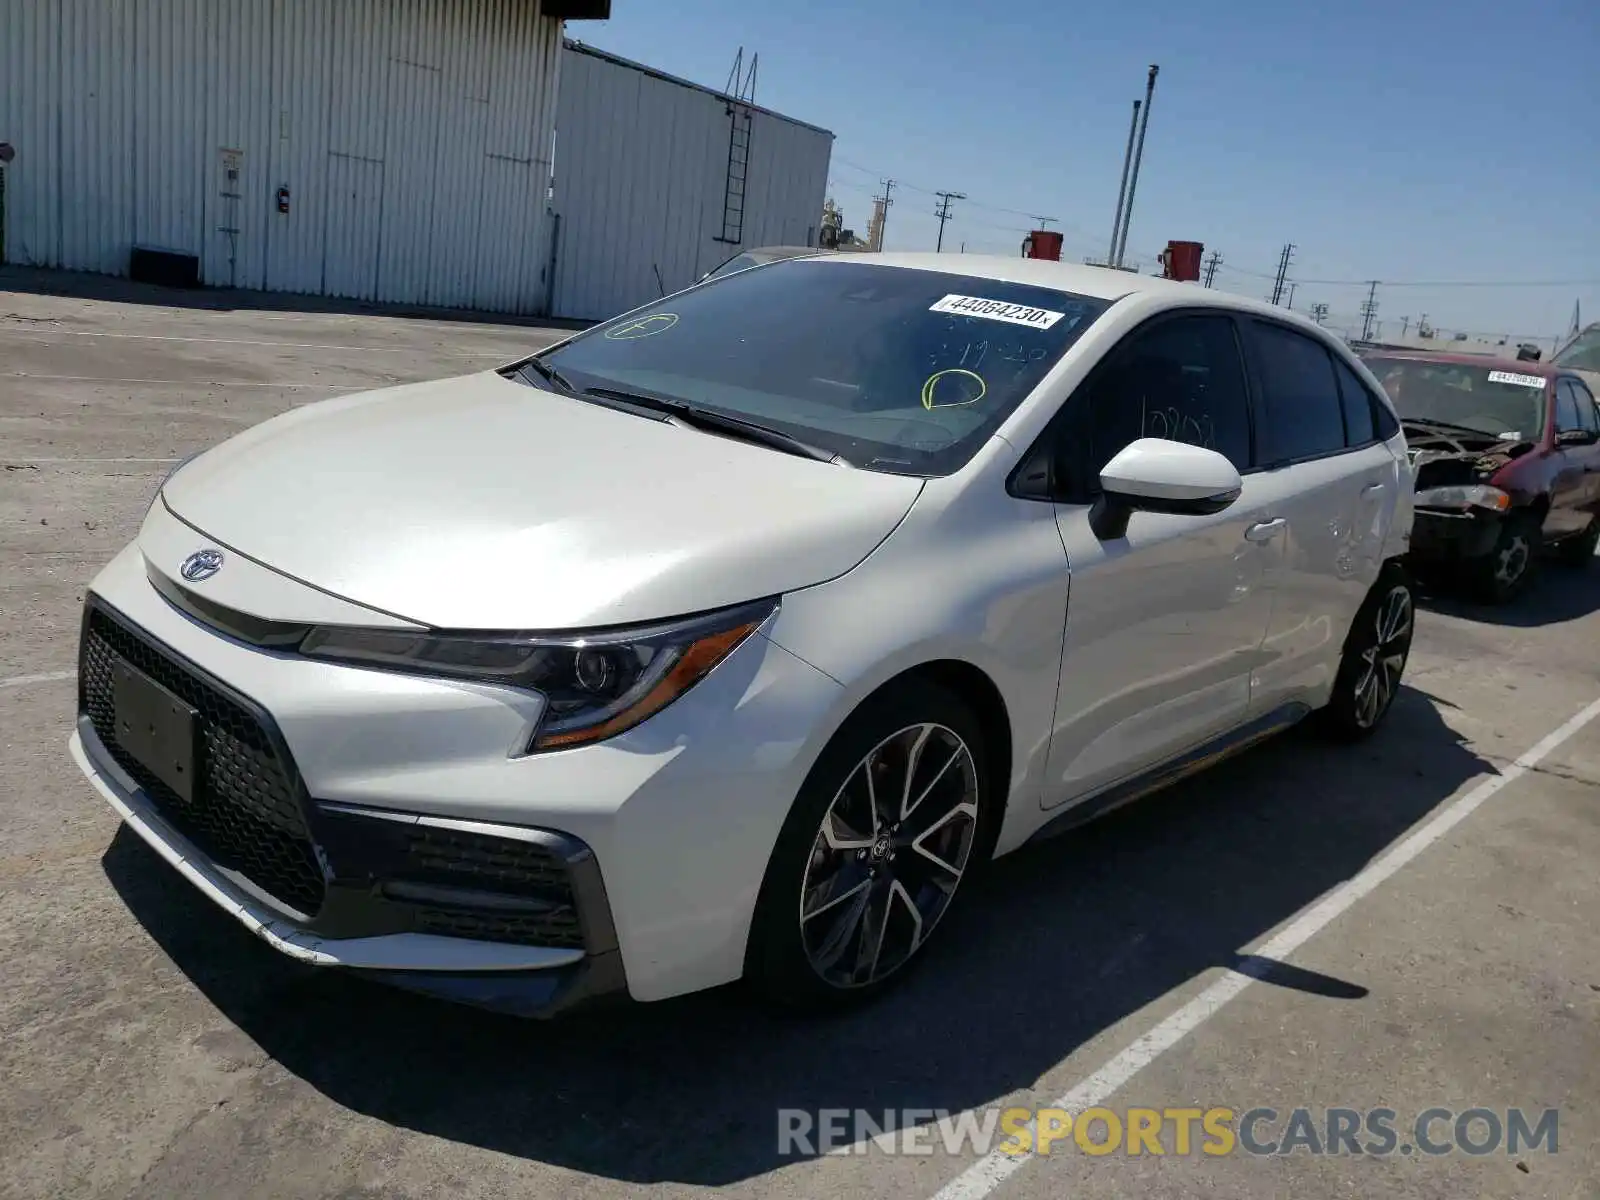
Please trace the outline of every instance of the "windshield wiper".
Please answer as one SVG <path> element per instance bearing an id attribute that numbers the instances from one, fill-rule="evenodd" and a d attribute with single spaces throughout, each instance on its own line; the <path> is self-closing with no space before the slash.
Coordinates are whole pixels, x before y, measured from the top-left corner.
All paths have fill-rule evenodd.
<path id="1" fill-rule="evenodd" d="M 696 428 L 730 435 L 788 453 L 818 461 L 850 464 L 842 455 L 813 445 L 777 429 L 746 419 L 649 394 L 610 388 L 596 387 L 581 390 L 578 395 L 622 402 L 668 416 Z"/>
<path id="2" fill-rule="evenodd" d="M 543 380 L 569 393 L 576 394 L 578 390 L 560 371 L 546 364 L 535 356 L 521 364 L 518 370 L 531 371 L 537 375 Z"/>

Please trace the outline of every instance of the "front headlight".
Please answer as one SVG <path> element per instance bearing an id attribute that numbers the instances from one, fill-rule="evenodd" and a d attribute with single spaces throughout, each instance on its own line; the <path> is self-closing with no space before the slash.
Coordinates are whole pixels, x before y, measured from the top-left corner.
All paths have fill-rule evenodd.
<path id="1" fill-rule="evenodd" d="M 671 703 L 706 675 L 776 611 L 778 600 L 769 599 L 707 614 L 645 626 L 577 634 L 425 633 L 356 627 L 318 626 L 301 640 L 300 652 L 313 657 L 522 687 L 542 694 L 546 708 L 527 750 L 533 752 L 573 747 L 608 738 L 635 726 Z"/>
<path id="2" fill-rule="evenodd" d="M 1415 493 L 1414 502 L 1417 506 L 1464 509 L 1476 507 L 1504 513 L 1511 505 L 1510 495 L 1499 489 L 1485 484 L 1448 486 L 1425 489 Z"/>

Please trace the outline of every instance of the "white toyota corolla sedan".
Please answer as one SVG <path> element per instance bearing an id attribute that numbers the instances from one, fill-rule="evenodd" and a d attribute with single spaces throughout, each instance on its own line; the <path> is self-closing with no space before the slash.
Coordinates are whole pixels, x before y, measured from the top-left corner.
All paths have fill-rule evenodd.
<path id="1" fill-rule="evenodd" d="M 1403 565 L 1413 513 L 1404 441 L 1383 390 L 1341 343 L 1291 312 L 1186 284 L 1055 262 L 946 255 L 871 255 L 782 260 L 692 287 L 497 370 L 335 399 L 281 414 L 180 465 L 160 487 L 136 539 L 93 580 L 83 614 L 75 761 L 126 822 L 205 895 L 288 956 L 472 1003 L 541 1016 L 608 995 L 651 1001 L 742 978 L 781 1002 L 820 1006 L 874 993 L 905 975 L 981 863 L 1084 821 L 1308 716 L 1346 739 L 1369 733 L 1388 712 L 1410 649 L 1414 603 Z"/>

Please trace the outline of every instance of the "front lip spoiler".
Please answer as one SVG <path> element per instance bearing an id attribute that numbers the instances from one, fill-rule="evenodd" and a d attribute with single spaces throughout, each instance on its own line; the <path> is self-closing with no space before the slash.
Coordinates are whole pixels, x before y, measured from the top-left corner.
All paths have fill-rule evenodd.
<path id="1" fill-rule="evenodd" d="M 340 968 L 405 989 L 520 1016 L 549 1017 L 605 996 L 622 996 L 627 991 L 620 951 L 614 947 L 592 956 L 579 949 L 530 946 L 410 932 L 332 939 L 299 928 L 253 899 L 210 866 L 205 856 L 158 815 L 138 784 L 115 763 L 86 715 L 81 715 L 68 747 L 79 768 L 130 828 L 199 891 L 280 953 L 310 966 Z"/>

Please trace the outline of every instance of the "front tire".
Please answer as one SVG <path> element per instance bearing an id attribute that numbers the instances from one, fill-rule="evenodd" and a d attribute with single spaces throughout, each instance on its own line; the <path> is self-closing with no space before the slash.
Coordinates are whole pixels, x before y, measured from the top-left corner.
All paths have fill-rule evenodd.
<path id="1" fill-rule="evenodd" d="M 957 898 L 961 883 L 991 852 L 1000 799 L 993 789 L 981 724 L 964 701 L 936 683 L 906 681 L 872 696 L 838 731 L 813 766 L 778 837 L 759 896 L 746 959 L 746 979 L 764 999 L 784 1007 L 817 1010 L 863 1001 L 897 982 L 916 961 Z"/>
<path id="2" fill-rule="evenodd" d="M 1401 566 L 1392 563 L 1385 566 L 1349 630 L 1330 702 L 1318 714 L 1323 731 L 1341 741 L 1357 741 L 1373 734 L 1393 705 L 1409 655 L 1415 625 L 1415 596 L 1410 576 Z"/>
<path id="3" fill-rule="evenodd" d="M 1542 548 L 1542 529 L 1537 517 L 1533 513 L 1519 512 L 1507 518 L 1502 524 L 1491 552 L 1476 567 L 1475 591 L 1480 599 L 1492 604 L 1505 604 L 1520 596 L 1530 584 L 1537 568 Z"/>

